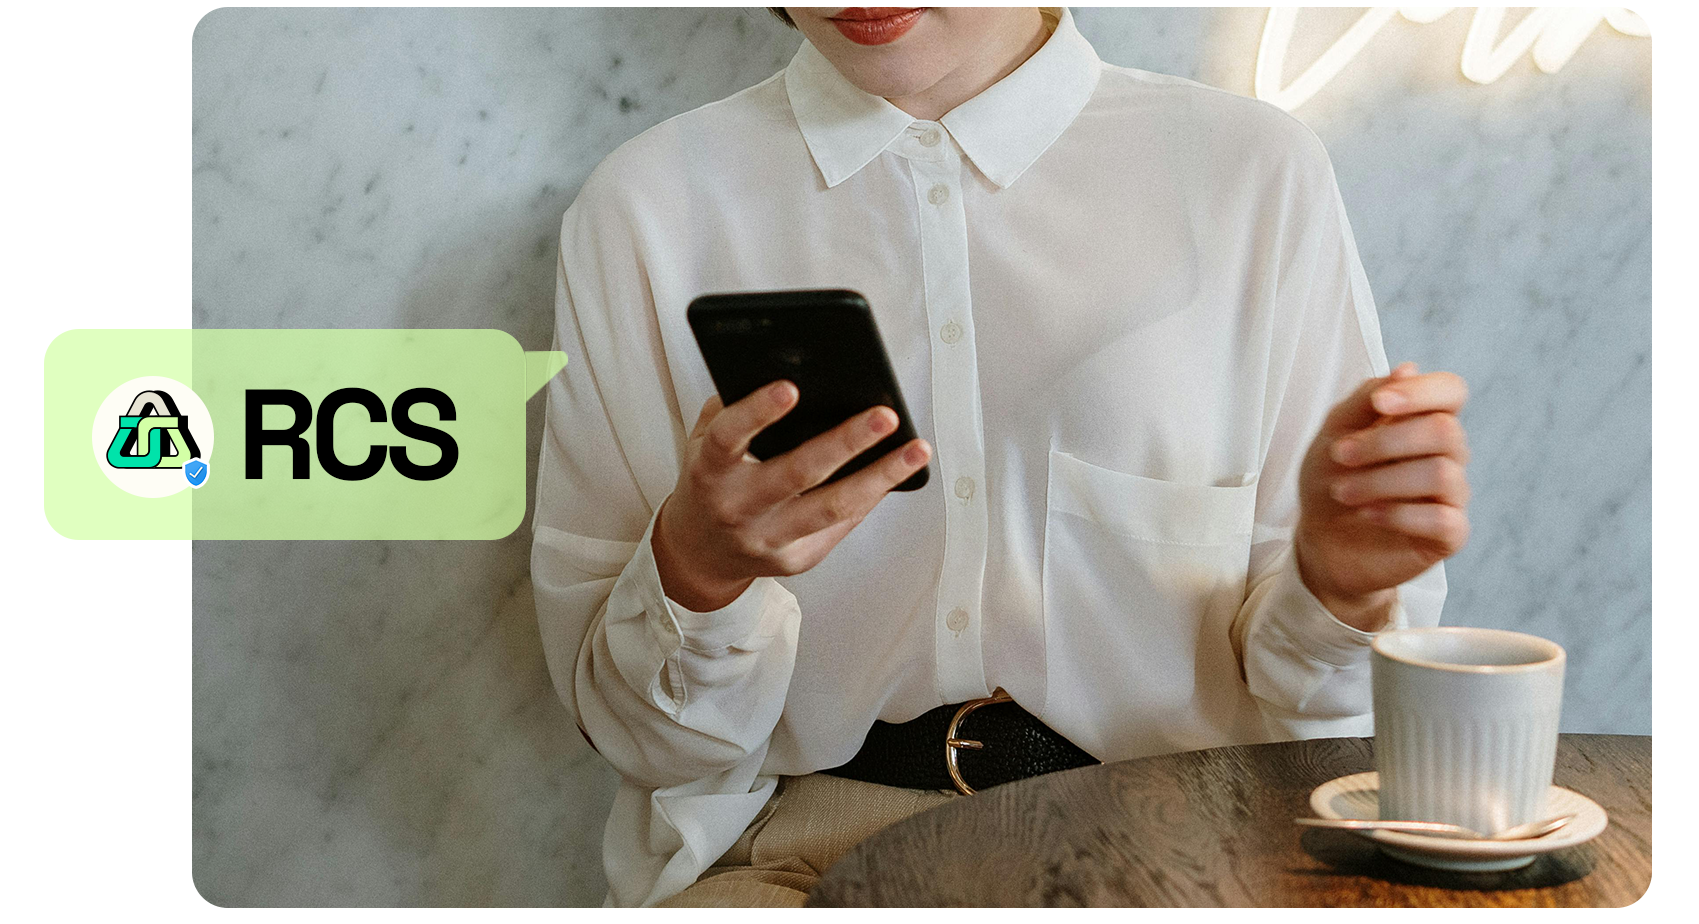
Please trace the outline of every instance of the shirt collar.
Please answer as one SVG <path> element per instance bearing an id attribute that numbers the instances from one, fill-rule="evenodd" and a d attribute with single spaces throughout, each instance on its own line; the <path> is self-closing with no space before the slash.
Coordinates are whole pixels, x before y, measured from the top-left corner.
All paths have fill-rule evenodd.
<path id="1" fill-rule="evenodd" d="M 1100 72 L 1100 59 L 1077 29 L 1068 8 L 1050 8 L 1059 22 L 1043 46 L 1011 74 L 945 114 L 940 121 L 976 168 L 1000 188 L 1007 188 L 1051 145 L 1074 120 L 1093 92 Z M 800 130 L 828 187 L 837 186 L 876 157 L 917 120 L 885 99 L 864 92 L 852 84 L 806 39 L 785 70 L 785 87 Z"/>

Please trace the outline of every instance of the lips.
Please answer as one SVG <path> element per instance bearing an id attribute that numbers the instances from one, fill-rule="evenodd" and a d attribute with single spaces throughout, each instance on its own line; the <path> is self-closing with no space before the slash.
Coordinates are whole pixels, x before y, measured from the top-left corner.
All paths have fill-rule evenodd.
<path id="1" fill-rule="evenodd" d="M 830 19 L 838 31 L 851 41 L 863 45 L 881 45 L 894 41 L 906 33 L 926 13 L 926 8 L 846 8 Z"/>
<path id="2" fill-rule="evenodd" d="M 845 8 L 831 18 L 853 21 L 867 21 L 883 19 L 902 14 L 910 13 L 922 8 Z"/>

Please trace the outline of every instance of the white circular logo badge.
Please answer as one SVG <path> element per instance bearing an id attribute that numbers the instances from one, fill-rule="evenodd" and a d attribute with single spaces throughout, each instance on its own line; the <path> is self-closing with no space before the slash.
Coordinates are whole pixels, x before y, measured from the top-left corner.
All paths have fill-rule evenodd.
<path id="1" fill-rule="evenodd" d="M 93 422 L 92 439 L 93 451 L 104 473 L 120 489 L 140 497 L 166 497 L 188 488 L 200 488 L 210 477 L 210 464 L 215 432 L 206 406 L 188 386 L 167 377 L 146 376 L 128 381 L 111 392 L 101 404 Z"/>

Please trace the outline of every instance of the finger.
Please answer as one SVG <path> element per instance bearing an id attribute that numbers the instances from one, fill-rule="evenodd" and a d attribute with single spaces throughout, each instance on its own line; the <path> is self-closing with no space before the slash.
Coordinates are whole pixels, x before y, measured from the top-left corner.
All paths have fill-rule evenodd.
<path id="1" fill-rule="evenodd" d="M 1460 508 L 1438 503 L 1396 503 L 1363 507 L 1357 512 L 1363 519 L 1394 531 L 1433 542 L 1441 546 L 1445 555 L 1449 556 L 1465 545 L 1470 533 L 1470 525 L 1466 514 Z"/>
<path id="2" fill-rule="evenodd" d="M 1391 370 L 1388 378 L 1392 380 L 1404 379 L 1416 375 L 1419 370 L 1417 364 L 1411 361 L 1406 361 Z"/>
<path id="3" fill-rule="evenodd" d="M 923 440 L 915 439 L 894 450 L 860 471 L 841 480 L 809 492 L 792 501 L 776 531 L 776 537 L 782 542 L 791 542 L 846 521 L 857 523 L 882 500 L 891 489 L 925 465 L 930 456 L 930 446 Z"/>
<path id="4" fill-rule="evenodd" d="M 1465 430 L 1457 417 L 1451 413 L 1435 412 L 1427 414 L 1398 418 L 1382 426 L 1372 426 L 1337 439 L 1330 449 L 1330 456 L 1341 465 L 1364 466 L 1398 459 L 1431 455 L 1448 455 L 1465 464 L 1469 461 Z"/>
<path id="5" fill-rule="evenodd" d="M 784 454 L 766 462 L 752 483 L 750 501 L 761 506 L 769 506 L 818 486 L 846 463 L 877 443 L 898 427 L 898 417 L 891 408 L 880 406 L 856 415 Z"/>
<path id="6" fill-rule="evenodd" d="M 1449 456 L 1429 456 L 1391 463 L 1366 470 L 1351 472 L 1336 479 L 1329 492 L 1336 502 L 1350 506 L 1358 506 L 1391 500 L 1430 499 L 1457 507 L 1465 506 L 1469 498 L 1469 489 L 1463 466 Z"/>
<path id="7" fill-rule="evenodd" d="M 702 407 L 690 433 L 690 437 L 694 438 L 701 435 L 717 414 L 724 408 L 719 394 L 715 393 L 709 397 Z"/>
<path id="8" fill-rule="evenodd" d="M 1449 372 L 1433 372 L 1387 382 L 1372 392 L 1371 398 L 1374 409 L 1382 415 L 1402 415 L 1438 411 L 1455 413 L 1463 407 L 1468 395 L 1466 383 L 1461 377 Z"/>
<path id="9" fill-rule="evenodd" d="M 760 388 L 723 409 L 707 426 L 704 433 L 705 457 L 721 465 L 731 465 L 741 461 L 752 439 L 764 429 L 781 418 L 795 406 L 798 395 L 796 386 L 788 381 L 780 380 Z"/>

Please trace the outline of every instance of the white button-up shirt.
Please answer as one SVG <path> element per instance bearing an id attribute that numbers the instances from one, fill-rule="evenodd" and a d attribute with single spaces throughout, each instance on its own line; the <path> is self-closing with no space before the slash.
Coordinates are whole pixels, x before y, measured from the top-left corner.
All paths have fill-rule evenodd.
<path id="1" fill-rule="evenodd" d="M 918 120 L 853 86 L 806 41 L 786 69 L 750 89 L 663 122 L 621 146 L 594 171 L 562 221 L 557 337 L 571 363 L 550 385 L 537 497 L 533 574 L 543 640 L 558 693 L 595 747 L 623 776 L 603 843 L 611 905 L 651 904 L 682 889 L 729 848 L 773 792 L 777 776 L 809 773 L 849 761 L 875 718 L 895 723 L 1002 687 L 1045 723 L 1104 761 L 1302 736 L 1371 734 L 1367 634 L 1336 620 L 1301 583 L 1292 556 L 1299 465 L 1327 410 L 1364 379 L 1387 373 L 1375 309 L 1325 150 L 1308 128 L 1274 107 L 1189 81 L 1102 63 L 1063 10 L 1049 39 L 1021 68 L 936 121 Z M 688 431 L 714 387 L 685 319 L 686 304 L 703 292 L 848 287 L 869 298 L 918 431 L 936 447 L 926 488 L 888 496 L 819 566 L 795 578 L 761 578 L 722 611 L 696 613 L 666 599 L 649 548 L 653 517 L 678 480 Z M 1439 566 L 1401 588 L 1393 624 L 1436 624 L 1446 584 Z"/>

